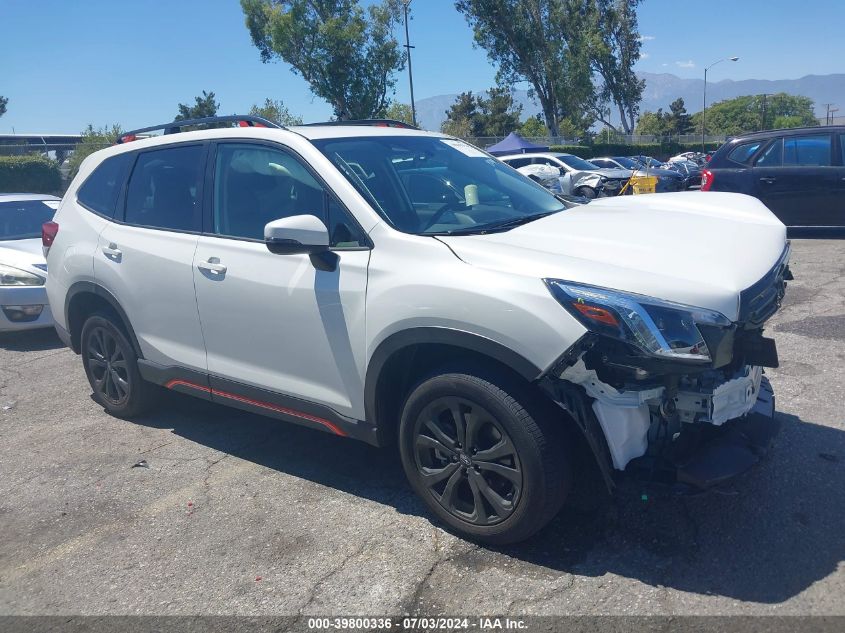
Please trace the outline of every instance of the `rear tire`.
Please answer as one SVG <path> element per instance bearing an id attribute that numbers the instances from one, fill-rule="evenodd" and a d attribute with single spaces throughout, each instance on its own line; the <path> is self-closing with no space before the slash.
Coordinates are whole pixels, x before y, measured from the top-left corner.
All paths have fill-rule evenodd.
<path id="1" fill-rule="evenodd" d="M 403 408 L 400 425 L 400 450 L 403 466 L 412 487 L 432 512 L 453 529 L 472 539 L 492 544 L 507 544 L 527 539 L 547 524 L 560 510 L 570 487 L 570 465 L 561 426 L 563 420 L 556 420 L 527 388 L 504 372 L 474 367 L 447 369 L 424 380 L 410 393 Z"/>
<path id="2" fill-rule="evenodd" d="M 113 316 L 103 313 L 95 313 L 87 318 L 81 331 L 81 351 L 84 368 L 93 392 L 94 399 L 111 415 L 121 418 L 131 418 L 143 414 L 154 404 L 158 391 L 158 387 L 142 379 L 137 364 L 138 357 L 131 343 L 121 327 L 115 322 Z"/>

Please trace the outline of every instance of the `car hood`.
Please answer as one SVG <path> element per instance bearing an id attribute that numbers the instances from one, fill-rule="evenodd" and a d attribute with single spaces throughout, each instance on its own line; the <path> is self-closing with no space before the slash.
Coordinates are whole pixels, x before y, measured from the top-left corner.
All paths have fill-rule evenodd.
<path id="1" fill-rule="evenodd" d="M 683 178 L 682 174 L 672 169 L 654 168 L 649 168 L 647 169 L 643 168 L 637 171 L 637 176 L 656 176 L 659 178 Z"/>
<path id="2" fill-rule="evenodd" d="M 596 199 L 588 205 L 572 208 L 501 233 L 440 237 L 460 259 L 471 265 L 538 278 L 555 278 L 636 293 L 718 311 L 732 320 L 738 319 L 739 293 L 761 279 L 777 262 L 786 245 L 786 227 L 757 199 L 740 194 L 687 192 Z"/>
<path id="3" fill-rule="evenodd" d="M 8 265 L 44 276 L 46 269 L 46 262 L 42 248 L 42 243 L 40 238 L 0 241 L 0 263 Z"/>
<path id="4" fill-rule="evenodd" d="M 578 173 L 597 173 L 609 179 L 624 179 L 626 180 L 631 177 L 633 171 L 619 168 L 597 168 L 596 170 L 584 171 Z"/>

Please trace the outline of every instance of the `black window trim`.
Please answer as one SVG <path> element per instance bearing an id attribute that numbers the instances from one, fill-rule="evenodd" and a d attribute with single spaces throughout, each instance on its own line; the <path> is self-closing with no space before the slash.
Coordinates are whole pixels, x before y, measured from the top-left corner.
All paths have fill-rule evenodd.
<path id="1" fill-rule="evenodd" d="M 187 146 L 200 146 L 206 149 L 202 159 L 206 163 L 200 173 L 204 175 L 208 159 L 209 141 L 198 141 L 194 140 L 157 145 L 127 153 L 131 153 L 135 155 L 125 178 L 121 193 L 118 200 L 118 211 L 113 218 L 107 218 L 119 225 L 175 233 L 195 235 L 202 235 L 201 231 L 152 226 L 125 221 L 128 185 L 137 164 L 139 157 L 143 154 L 176 147 Z M 204 210 L 205 178 L 201 176 L 197 193 Z"/>
<path id="2" fill-rule="evenodd" d="M 205 183 L 210 195 L 204 197 L 202 219 L 202 230 L 201 235 L 214 238 L 250 242 L 264 244 L 265 240 L 258 238 L 224 235 L 214 232 L 213 227 L 213 212 L 214 180 L 217 152 L 220 145 L 229 144 L 235 144 L 239 145 L 248 144 L 266 147 L 283 151 L 293 156 L 323 188 L 325 193 L 332 197 L 365 239 L 366 244 L 362 246 L 336 247 L 331 247 L 327 250 L 333 252 L 356 251 L 366 251 L 373 250 L 374 244 L 368 233 L 363 229 L 355 216 L 326 182 L 313 168 L 309 162 L 296 150 L 280 142 L 266 139 L 246 138 L 230 138 L 224 139 L 212 139 L 205 168 Z"/>

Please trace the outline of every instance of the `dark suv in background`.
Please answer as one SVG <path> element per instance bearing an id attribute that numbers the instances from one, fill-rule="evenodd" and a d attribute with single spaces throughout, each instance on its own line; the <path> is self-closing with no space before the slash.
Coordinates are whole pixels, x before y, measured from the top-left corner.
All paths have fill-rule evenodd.
<path id="1" fill-rule="evenodd" d="M 728 142 L 717 151 L 702 174 L 702 191 L 723 191 L 743 193 L 759 198 L 788 227 L 845 227 L 845 125 L 764 131 L 737 137 Z"/>

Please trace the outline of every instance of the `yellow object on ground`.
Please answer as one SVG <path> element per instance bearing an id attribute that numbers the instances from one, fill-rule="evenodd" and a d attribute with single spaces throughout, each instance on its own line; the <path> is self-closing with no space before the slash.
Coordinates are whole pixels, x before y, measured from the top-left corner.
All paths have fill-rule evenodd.
<path id="1" fill-rule="evenodd" d="M 633 176 L 630 180 L 634 194 L 638 194 L 655 193 L 658 179 L 656 176 Z"/>

